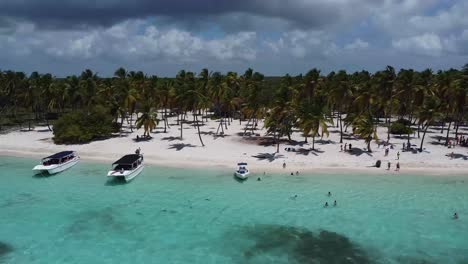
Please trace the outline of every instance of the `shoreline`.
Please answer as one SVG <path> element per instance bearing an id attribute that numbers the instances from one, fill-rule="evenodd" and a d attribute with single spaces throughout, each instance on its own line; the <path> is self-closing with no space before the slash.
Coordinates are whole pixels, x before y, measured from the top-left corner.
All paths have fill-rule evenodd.
<path id="1" fill-rule="evenodd" d="M 312 174 L 316 173 L 325 174 L 356 174 L 358 173 L 366 175 L 397 175 L 414 174 L 418 176 L 464 176 L 468 177 L 467 170 L 460 168 L 422 167 L 411 167 L 403 168 L 400 172 L 396 172 L 393 168 L 390 170 L 386 170 L 383 165 L 378 169 L 372 166 L 359 168 L 344 166 L 306 166 L 294 163 L 290 164 L 284 169 L 280 166 L 268 164 L 249 163 L 249 167 L 254 175 L 262 175 L 264 171 L 269 174 L 289 174 L 298 170 L 302 174 Z M 235 170 L 235 164 L 230 166 L 225 163 L 214 163 L 208 160 L 176 161 L 165 159 L 161 159 L 161 156 L 147 155 L 145 155 L 145 163 L 149 165 L 154 165 L 167 168 L 188 169 L 202 169 L 202 168 L 226 170 Z M 40 150 L 30 150 L 2 149 L 0 152 L 0 157 L 11 157 L 39 159 L 54 153 Z M 116 158 L 98 156 L 85 152 L 77 152 L 82 161 L 103 164 L 111 164 Z"/>
<path id="2" fill-rule="evenodd" d="M 297 171 L 301 174 L 349 174 L 386 175 L 409 174 L 442 176 L 451 175 L 468 175 L 468 147 L 457 146 L 453 148 L 448 148 L 439 142 L 441 134 L 437 128 L 428 130 L 427 142 L 422 152 L 402 150 L 403 143 L 407 143 L 407 138 L 391 137 L 392 147 L 386 151 L 374 141 L 371 142 L 372 152 L 367 152 L 367 143 L 351 134 L 345 134 L 341 144 L 339 128 L 329 127 L 330 136 L 326 138 L 316 138 L 313 145 L 311 139 L 307 143 L 300 131 L 294 131 L 290 140 L 282 140 L 277 154 L 277 145 L 268 135 L 261 120 L 254 136 L 243 136 L 245 123 L 232 122 L 222 135 L 215 135 L 219 124 L 217 120 L 207 120 L 202 128 L 204 147 L 200 142 L 196 127 L 187 125 L 183 130 L 183 139 L 174 117 L 167 121 L 173 126 L 165 133 L 161 123 L 151 134 L 151 140 L 139 142 L 134 139 L 143 132 L 139 130 L 130 131 L 126 126 L 123 135 L 84 144 L 56 145 L 53 141 L 53 133 L 44 127 L 38 127 L 30 131 L 13 131 L 0 135 L 1 148 L 0 155 L 19 157 L 28 157 L 39 160 L 54 153 L 66 150 L 74 150 L 86 161 L 110 164 L 126 154 L 133 153 L 135 149 L 140 148 L 147 164 L 170 168 L 183 168 L 212 169 L 226 171 L 235 171 L 238 162 L 246 162 L 252 173 L 262 176 L 263 172 L 288 175 Z M 387 130 L 384 126 L 377 129 L 379 138 L 386 138 Z M 411 139 L 412 148 L 419 146 L 421 140 L 414 134 Z M 401 172 L 395 172 L 397 163 L 400 163 Z M 377 160 L 381 160 L 381 168 L 375 168 Z M 391 169 L 386 171 L 387 163 L 391 163 Z M 287 163 L 284 170 L 282 164 Z"/>

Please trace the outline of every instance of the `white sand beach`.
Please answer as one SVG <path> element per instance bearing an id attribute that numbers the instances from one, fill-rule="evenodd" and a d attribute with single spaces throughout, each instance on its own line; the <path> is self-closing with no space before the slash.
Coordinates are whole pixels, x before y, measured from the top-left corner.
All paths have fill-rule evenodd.
<path id="1" fill-rule="evenodd" d="M 403 143 L 406 143 L 406 137 L 400 138 L 392 137 L 390 141 L 394 146 L 385 158 L 384 147 L 373 141 L 371 147 L 372 153 L 365 152 L 365 141 L 350 135 L 350 127 L 343 143 L 352 144 L 353 153 L 340 151 L 339 128 L 329 127 L 330 136 L 316 139 L 314 151 L 310 151 L 312 139 L 308 139 L 309 143 L 304 143 L 304 139 L 298 131 L 292 135 L 292 145 L 284 138 L 280 145 L 280 152 L 276 153 L 276 146 L 271 138 L 265 137 L 265 130 L 261 121 L 255 132 L 257 136 L 242 136 L 246 122 L 240 125 L 238 119 L 231 123 L 223 136 L 215 136 L 219 120 L 211 120 L 200 128 L 205 146 L 201 147 L 196 127 L 184 122 L 183 140 L 180 140 L 180 126 L 176 126 L 176 118 L 170 118 L 171 127 L 163 134 L 163 122 L 159 123 L 150 141 L 140 142 L 135 141 L 136 136 L 144 134 L 142 129 L 131 133 L 127 126 L 121 136 L 81 145 L 55 145 L 52 140 L 53 134 L 45 127 L 36 127 L 31 131 L 15 131 L 0 135 L 0 155 L 34 157 L 39 158 L 63 150 L 76 150 L 84 161 L 112 162 L 124 154 L 133 153 L 136 148 L 140 147 L 147 164 L 174 167 L 206 167 L 235 168 L 237 162 L 246 161 L 254 173 L 283 172 L 288 174 L 292 172 L 335 172 L 340 173 L 349 171 L 367 173 L 412 173 L 438 175 L 463 174 L 468 172 L 468 148 L 459 146 L 450 149 L 442 145 L 444 138 L 439 143 L 437 137 L 445 137 L 446 129 L 442 135 L 439 128 L 432 127 L 427 133 L 423 152 L 402 152 Z M 378 135 L 381 140 L 387 140 L 387 129 L 379 126 Z M 419 147 L 420 141 L 415 134 L 411 139 L 414 148 Z M 382 161 L 381 169 L 373 167 L 378 159 Z M 401 166 L 400 172 L 394 171 L 397 161 Z M 391 162 L 391 169 L 387 170 L 387 162 Z M 285 148 L 294 148 L 296 151 L 286 151 Z M 453 152 L 454 158 L 446 156 Z M 398 150 L 401 158 L 397 160 Z M 286 168 L 282 169 L 285 162 Z M 460 132 L 466 133 L 465 129 Z"/>

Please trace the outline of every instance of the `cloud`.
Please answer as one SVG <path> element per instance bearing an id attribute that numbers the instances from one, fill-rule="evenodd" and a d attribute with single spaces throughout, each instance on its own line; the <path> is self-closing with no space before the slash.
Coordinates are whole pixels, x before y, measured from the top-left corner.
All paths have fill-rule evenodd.
<path id="1" fill-rule="evenodd" d="M 93 59 L 101 56 L 114 57 L 119 57 L 130 60 L 155 60 L 159 59 L 166 60 L 188 61 L 201 60 L 205 58 L 217 60 L 253 60 L 257 56 L 254 48 L 256 40 L 256 32 L 243 32 L 227 35 L 222 38 L 211 40 L 205 39 L 186 31 L 176 29 L 160 30 L 154 26 L 140 20 L 122 22 L 109 28 L 101 28 L 93 30 L 47 31 L 37 30 L 34 25 L 28 23 L 19 24 L 14 34 L 4 37 L 10 49 L 23 50 L 22 54 L 26 55 L 32 52 L 37 53 L 44 52 L 48 55 L 63 59 Z"/>
<path id="2" fill-rule="evenodd" d="M 367 49 L 369 47 L 369 43 L 360 39 L 361 38 L 357 38 L 351 43 L 345 45 L 344 49 L 349 50 L 358 50 Z"/>
<path id="3" fill-rule="evenodd" d="M 444 48 L 443 43 L 439 36 L 433 33 L 429 33 L 421 35 L 405 38 L 399 39 L 392 42 L 393 47 L 400 50 L 407 52 L 412 52 L 416 54 L 426 55 L 433 56 L 440 56 Z"/>
<path id="4" fill-rule="evenodd" d="M 243 31 L 255 29 L 258 21 L 263 25 L 265 21 L 273 22 L 277 25 L 305 29 L 317 29 L 339 24 L 345 24 L 360 18 L 373 7 L 383 4 L 386 0 L 317 0 L 313 1 L 297 0 L 286 1 L 280 0 L 271 0 L 267 1 L 261 0 L 174 0 L 170 1 L 162 0 L 135 0 L 131 1 L 111 0 L 43 0 L 39 1 L 33 0 L 1 0 L 0 5 L 0 17 L 8 17 L 33 23 L 41 27 L 56 28 L 80 28 L 100 26 L 107 27 L 131 19 L 142 19 L 150 17 L 159 17 L 160 21 L 188 25 L 195 25 L 201 23 L 215 23 L 231 30 Z M 360 8 L 354 8 L 352 13 L 348 11 L 356 6 Z"/>
<path id="5" fill-rule="evenodd" d="M 268 47 L 274 52 L 278 54 L 282 53 L 297 58 L 303 58 L 311 56 L 315 56 L 322 57 L 330 54 L 336 52 L 337 47 L 331 40 L 329 35 L 322 31 L 311 31 L 296 30 L 283 33 L 279 39 L 275 40 L 266 41 L 265 44 Z"/>
<path id="6" fill-rule="evenodd" d="M 135 0 L 131 1 L 115 0 L 0 0 L 0 41 L 2 68 L 30 71 L 31 69 L 52 72 L 61 75 L 78 72 L 85 68 L 93 68 L 110 75 L 114 69 L 120 66 L 171 75 L 181 69 L 196 70 L 206 67 L 216 70 L 233 70 L 242 71 L 249 66 L 268 74 L 301 73 L 312 67 L 320 67 L 326 70 L 347 69 L 380 69 L 391 63 L 398 67 L 457 67 L 468 61 L 468 2 L 464 0 L 253 0 Z"/>

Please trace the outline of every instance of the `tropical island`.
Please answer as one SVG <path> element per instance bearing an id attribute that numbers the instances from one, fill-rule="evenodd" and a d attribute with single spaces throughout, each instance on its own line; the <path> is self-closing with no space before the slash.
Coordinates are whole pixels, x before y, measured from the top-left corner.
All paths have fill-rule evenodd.
<path id="1" fill-rule="evenodd" d="M 119 68 L 112 77 L 101 77 L 88 69 L 80 74 L 61 78 L 35 72 L 27 76 L 24 72 L 0 71 L 0 140 L 2 144 L 2 154 L 38 156 L 65 149 L 75 149 L 84 158 L 109 161 L 140 146 L 149 163 L 177 166 L 213 166 L 232 167 L 238 161 L 247 161 L 258 171 L 281 171 L 283 163 L 288 164 L 287 171 L 312 171 L 318 169 L 353 169 L 366 170 L 377 165 L 394 171 L 398 162 L 403 169 L 440 172 L 461 171 L 466 169 L 468 139 L 467 124 L 468 64 L 461 68 L 434 72 L 429 69 L 422 71 L 407 69 L 396 70 L 390 66 L 373 73 L 366 71 L 350 73 L 342 70 L 325 74 L 316 68 L 298 76 L 268 77 L 249 68 L 243 74 L 214 72 L 204 69 L 198 73 L 182 70 L 173 78 L 164 78 Z"/>

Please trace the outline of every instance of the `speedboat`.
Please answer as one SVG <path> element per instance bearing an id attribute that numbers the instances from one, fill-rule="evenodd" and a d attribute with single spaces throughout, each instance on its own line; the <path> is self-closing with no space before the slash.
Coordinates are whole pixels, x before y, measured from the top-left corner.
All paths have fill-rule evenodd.
<path id="1" fill-rule="evenodd" d="M 42 164 L 34 167 L 33 170 L 38 173 L 42 173 L 55 174 L 65 170 L 73 166 L 79 162 L 80 158 L 74 151 L 63 151 L 47 157 L 42 159 Z"/>
<path id="2" fill-rule="evenodd" d="M 141 173 L 144 167 L 143 159 L 143 155 L 139 154 L 128 154 L 116 161 L 112 165 L 112 169 L 108 172 L 107 176 L 110 177 L 124 178 L 126 182 L 130 181 L 134 178 Z"/>
<path id="3" fill-rule="evenodd" d="M 246 166 L 247 166 L 247 163 L 243 162 L 236 164 L 238 165 L 238 169 L 235 171 L 234 175 L 238 178 L 242 180 L 243 180 L 247 179 L 250 172 L 249 171 Z"/>

